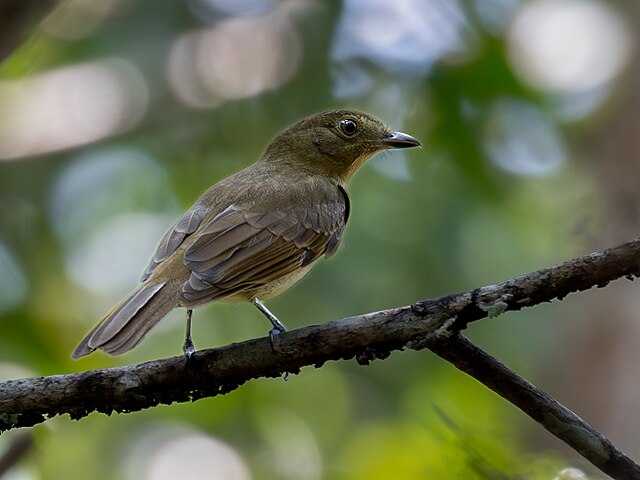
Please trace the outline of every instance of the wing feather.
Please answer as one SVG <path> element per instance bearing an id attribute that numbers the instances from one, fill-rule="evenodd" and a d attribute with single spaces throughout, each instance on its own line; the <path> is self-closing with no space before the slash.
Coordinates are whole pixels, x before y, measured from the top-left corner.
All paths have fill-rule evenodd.
<path id="1" fill-rule="evenodd" d="M 334 200 L 327 200 L 303 207 L 290 206 L 265 212 L 254 209 L 247 210 L 232 205 L 201 228 L 192 244 L 185 250 L 184 263 L 192 272 L 188 281 L 183 284 L 181 291 L 181 301 L 186 306 L 202 304 L 273 282 L 311 263 L 325 253 L 333 253 L 337 247 L 345 222 L 346 207 L 341 196 Z"/>
<path id="2" fill-rule="evenodd" d="M 142 282 L 148 279 L 152 272 L 156 269 L 158 265 L 164 261 L 178 249 L 188 235 L 196 231 L 203 219 L 206 213 L 206 208 L 196 205 L 184 214 L 165 235 L 161 241 L 154 255 L 141 279 Z"/>

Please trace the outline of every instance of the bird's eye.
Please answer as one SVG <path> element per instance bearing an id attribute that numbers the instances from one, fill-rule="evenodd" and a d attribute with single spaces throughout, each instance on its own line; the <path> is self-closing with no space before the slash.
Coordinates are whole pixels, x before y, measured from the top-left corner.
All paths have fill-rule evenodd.
<path id="1" fill-rule="evenodd" d="M 358 125 L 357 124 L 354 120 L 350 119 L 342 119 L 339 123 L 340 130 L 346 135 L 349 136 L 354 136 L 358 129 Z"/>

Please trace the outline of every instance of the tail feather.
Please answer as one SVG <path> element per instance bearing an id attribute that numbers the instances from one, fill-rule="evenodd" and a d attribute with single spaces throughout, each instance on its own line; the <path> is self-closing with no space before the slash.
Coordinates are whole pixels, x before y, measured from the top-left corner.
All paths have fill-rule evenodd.
<path id="1" fill-rule="evenodd" d="M 106 315 L 100 323 L 90 331 L 73 352 L 72 357 L 76 359 L 89 354 L 98 348 L 112 355 L 118 355 L 126 352 L 138 345 L 150 330 L 176 306 L 176 292 L 167 287 L 166 281 L 158 284 L 148 285 L 142 285 Z"/>

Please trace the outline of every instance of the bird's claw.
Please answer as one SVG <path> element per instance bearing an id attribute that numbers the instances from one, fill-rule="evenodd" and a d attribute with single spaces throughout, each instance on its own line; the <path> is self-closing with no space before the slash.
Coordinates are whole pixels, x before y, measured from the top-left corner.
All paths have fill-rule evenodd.
<path id="1" fill-rule="evenodd" d="M 193 343 L 190 339 L 185 341 L 183 348 L 183 350 L 187 366 L 191 364 L 192 359 L 195 352 L 196 351 L 194 343 Z"/>
<path id="2" fill-rule="evenodd" d="M 258 298 L 254 298 L 252 302 L 266 317 L 270 321 L 274 328 L 269 331 L 269 335 L 272 351 L 276 352 L 275 340 L 278 335 L 283 332 L 286 332 L 286 328 L 284 326 L 262 303 Z"/>
<path id="3" fill-rule="evenodd" d="M 281 324 L 278 326 L 274 326 L 274 328 L 269 331 L 269 335 L 271 346 L 273 352 L 276 352 L 276 348 L 275 341 L 276 337 L 281 333 L 286 332 L 286 328 Z"/>
<path id="4" fill-rule="evenodd" d="M 195 345 L 192 339 L 191 331 L 192 321 L 192 310 L 188 308 L 187 312 L 186 323 L 186 327 L 185 338 L 183 346 L 183 350 L 186 361 L 187 369 L 191 363 L 193 355 L 196 350 Z"/>

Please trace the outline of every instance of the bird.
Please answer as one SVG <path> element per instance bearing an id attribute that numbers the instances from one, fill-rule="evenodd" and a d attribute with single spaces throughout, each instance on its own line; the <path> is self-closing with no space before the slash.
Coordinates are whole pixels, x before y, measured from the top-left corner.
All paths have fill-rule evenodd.
<path id="1" fill-rule="evenodd" d="M 262 301 L 276 296 L 299 281 L 321 257 L 330 257 L 338 250 L 350 212 L 350 201 L 346 187 L 353 174 L 369 158 L 380 151 L 422 146 L 414 137 L 391 129 L 375 116 L 354 110 L 341 109 L 321 112 L 304 117 L 275 136 L 255 163 L 211 186 L 169 230 L 160 242 L 137 288 L 107 313 L 79 344 L 71 356 L 76 359 L 99 350 L 111 355 L 123 354 L 138 345 L 158 322 L 177 306 L 187 310 L 186 332 L 183 351 L 188 361 L 196 350 L 191 335 L 192 312 L 194 308 L 218 301 L 251 303 L 265 315 L 273 327 L 269 332 L 272 343 L 276 335 L 286 330 L 282 323 L 268 310 Z"/>

